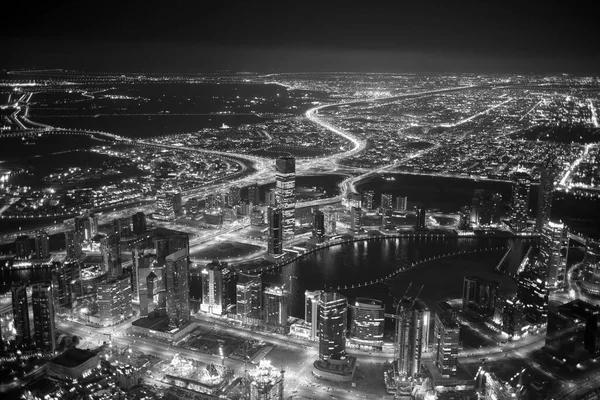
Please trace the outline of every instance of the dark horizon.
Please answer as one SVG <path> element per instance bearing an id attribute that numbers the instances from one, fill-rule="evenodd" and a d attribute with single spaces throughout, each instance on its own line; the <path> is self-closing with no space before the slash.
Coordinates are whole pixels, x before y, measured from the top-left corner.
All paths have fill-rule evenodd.
<path id="1" fill-rule="evenodd" d="M 13 26 L 3 25 L 0 42 L 7 55 L 0 67 L 7 69 L 30 68 L 58 68 L 97 71 L 132 71 L 173 72 L 230 70 L 283 71 L 423 72 L 526 73 L 555 73 L 598 74 L 600 70 L 600 53 L 591 12 L 585 7 L 545 4 L 543 9 L 527 4 L 448 4 L 433 1 L 423 5 L 401 4 L 353 8 L 335 1 L 316 6 L 306 2 L 282 5 L 268 2 L 203 6 L 175 1 L 166 6 L 157 2 L 134 2 L 125 7 L 104 3 L 101 8 L 67 1 L 57 5 L 40 5 L 26 10 L 20 5 L 7 5 L 7 15 L 24 16 Z"/>

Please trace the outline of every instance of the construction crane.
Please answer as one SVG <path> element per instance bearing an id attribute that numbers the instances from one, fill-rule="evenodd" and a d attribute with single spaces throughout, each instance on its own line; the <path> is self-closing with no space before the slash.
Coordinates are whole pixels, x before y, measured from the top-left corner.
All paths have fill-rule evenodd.
<path id="1" fill-rule="evenodd" d="M 417 294 L 413 299 L 411 306 L 411 310 L 412 308 L 413 306 L 414 308 L 414 305 L 423 288 L 424 288 L 424 285 L 422 285 Z"/>

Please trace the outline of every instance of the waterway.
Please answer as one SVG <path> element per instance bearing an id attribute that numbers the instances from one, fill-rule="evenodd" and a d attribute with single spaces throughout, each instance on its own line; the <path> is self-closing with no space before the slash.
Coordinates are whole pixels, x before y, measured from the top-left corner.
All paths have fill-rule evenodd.
<path id="1" fill-rule="evenodd" d="M 524 239 L 502 238 L 460 238 L 414 239 L 405 238 L 401 239 L 383 239 L 350 243 L 331 247 L 306 256 L 264 277 L 265 281 L 272 284 L 285 284 L 287 290 L 291 285 L 291 315 L 304 319 L 304 291 L 356 284 L 386 276 L 400 266 L 448 253 L 473 251 L 479 249 L 504 247 L 509 246 L 512 250 L 506 262 L 506 271 L 512 274 L 516 271 L 530 243 Z M 379 284 L 357 289 L 343 289 L 339 291 L 351 300 L 358 296 L 365 296 L 377 298 L 385 302 L 390 313 L 392 309 L 392 297 L 401 297 L 408 285 L 413 283 L 409 295 L 415 295 L 421 286 L 424 286 L 419 296 L 433 311 L 438 300 L 461 297 L 463 277 L 467 275 L 478 275 L 499 281 L 501 290 L 511 294 L 515 289 L 513 278 L 493 270 L 504 254 L 503 250 L 490 251 L 449 257 L 424 263 L 413 269 L 389 280 L 389 286 Z"/>

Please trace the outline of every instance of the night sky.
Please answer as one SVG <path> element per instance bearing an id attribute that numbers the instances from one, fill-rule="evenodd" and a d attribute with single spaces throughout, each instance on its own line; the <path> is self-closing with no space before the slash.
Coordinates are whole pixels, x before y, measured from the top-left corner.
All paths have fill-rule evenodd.
<path id="1" fill-rule="evenodd" d="M 36 3 L 22 2 L 2 6 L 4 16 L 0 36 L 3 52 L 0 63 L 1 68 L 70 68 L 100 71 L 194 72 L 226 69 L 262 71 L 475 72 L 564 72 L 597 74 L 600 70 L 600 46 L 597 31 L 598 12 L 593 8 L 593 2 L 510 2 L 404 1 L 384 2 L 370 1 L 272 2 L 223 0 L 218 2 L 142 1 L 103 2 L 99 1 L 69 1 Z"/>

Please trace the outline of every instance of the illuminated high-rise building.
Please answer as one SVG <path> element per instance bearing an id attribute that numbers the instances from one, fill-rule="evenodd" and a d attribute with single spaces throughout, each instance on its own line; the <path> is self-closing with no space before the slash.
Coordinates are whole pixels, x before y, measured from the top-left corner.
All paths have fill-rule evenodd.
<path id="1" fill-rule="evenodd" d="M 52 289 L 51 284 L 34 284 L 32 287 L 32 294 L 31 298 L 33 311 L 34 337 L 34 342 L 37 350 L 44 352 L 54 352 L 56 347 L 56 342 L 55 319 Z"/>
<path id="2" fill-rule="evenodd" d="M 74 231 L 66 231 L 65 234 L 66 258 L 69 259 L 78 259 L 82 253 L 81 242 L 79 235 Z"/>
<path id="3" fill-rule="evenodd" d="M 517 281 L 517 298 L 523 305 L 523 310 L 526 320 L 533 324 L 539 324 L 547 322 L 548 308 L 548 289 L 545 271 L 530 269 L 519 274 Z"/>
<path id="4" fill-rule="evenodd" d="M 527 172 L 521 171 L 516 171 L 512 177 L 512 206 L 510 220 L 511 229 L 516 232 L 522 232 L 526 230 L 527 226 L 531 180 L 531 176 Z"/>
<path id="5" fill-rule="evenodd" d="M 29 259 L 31 256 L 31 247 L 30 243 L 29 236 L 25 235 L 21 235 L 16 238 L 15 244 L 16 246 L 16 259 Z"/>
<path id="6" fill-rule="evenodd" d="M 269 207 L 277 207 L 277 189 L 273 188 L 271 189 L 265 193 L 265 205 Z"/>
<path id="7" fill-rule="evenodd" d="M 323 291 L 305 291 L 305 322 L 311 326 L 311 330 L 310 339 L 314 341 L 319 337 L 319 325 L 318 321 L 319 315 L 319 309 L 320 299 L 322 295 Z"/>
<path id="8" fill-rule="evenodd" d="M 424 303 L 418 299 L 410 298 L 403 298 L 397 306 L 396 323 L 395 350 L 395 355 L 394 359 L 397 368 L 397 372 L 400 377 L 412 377 L 420 372 L 421 364 L 421 356 L 422 352 L 427 350 L 429 343 L 429 334 L 430 312 Z"/>
<path id="9" fill-rule="evenodd" d="M 289 292 L 282 287 L 278 286 L 267 286 L 263 292 L 263 305 L 264 321 L 267 325 L 282 326 L 286 325 L 289 314 Z"/>
<path id="10" fill-rule="evenodd" d="M 115 278 L 122 275 L 122 264 L 120 242 L 120 235 L 112 234 L 102 238 L 100 247 L 103 263 L 104 271 L 108 274 L 110 278 Z"/>
<path id="11" fill-rule="evenodd" d="M 374 209 L 374 201 L 375 195 L 374 191 L 369 190 L 363 193 L 363 199 L 362 204 L 364 208 L 368 211 L 370 211 Z"/>
<path id="12" fill-rule="evenodd" d="M 393 195 L 389 193 L 382 193 L 381 196 L 381 209 L 383 210 L 392 209 L 393 207 Z"/>
<path id="13" fill-rule="evenodd" d="M 20 344 L 30 344 L 31 334 L 29 315 L 29 311 L 27 293 L 27 288 L 25 284 L 21 282 L 14 282 L 11 288 L 13 317 L 17 341 Z"/>
<path id="14" fill-rule="evenodd" d="M 190 320 L 189 289 L 189 265 L 188 248 L 183 248 L 171 254 L 166 257 L 166 309 L 169 320 L 169 328 L 172 329 L 181 327 Z"/>
<path id="15" fill-rule="evenodd" d="M 239 204 L 241 202 L 240 189 L 238 186 L 232 186 L 229 188 L 228 195 L 229 195 L 228 204 L 231 206 L 235 206 Z"/>
<path id="16" fill-rule="evenodd" d="M 313 223 L 312 237 L 320 239 L 324 238 L 325 234 L 325 217 L 323 212 L 319 210 L 316 210 L 313 217 L 314 218 Z"/>
<path id="17" fill-rule="evenodd" d="M 347 298 L 336 292 L 323 291 L 320 297 L 319 304 L 319 318 L 318 322 L 319 328 L 319 356 L 320 360 L 339 359 L 346 355 L 346 350 L 347 311 L 348 307 Z"/>
<path id="18" fill-rule="evenodd" d="M 268 250 L 269 254 L 276 255 L 283 254 L 283 228 L 284 218 L 283 211 L 279 208 L 269 208 L 268 211 L 269 228 L 268 245 Z"/>
<path id="19" fill-rule="evenodd" d="M 585 292 L 596 296 L 600 295 L 600 241 L 589 239 L 586 241 L 586 245 L 582 269 L 582 278 L 581 287 Z"/>
<path id="20" fill-rule="evenodd" d="M 365 346 L 369 348 L 381 348 L 383 344 L 384 318 L 385 308 L 382 301 L 369 298 L 357 297 L 355 302 L 349 305 L 351 317 L 350 334 L 350 340 L 360 347 Z"/>
<path id="21" fill-rule="evenodd" d="M 536 217 L 536 232 L 542 232 L 543 227 L 549 220 L 550 222 L 553 195 L 554 185 L 554 171 L 552 165 L 546 165 L 541 168 L 540 175 L 540 182 L 538 192 L 538 197 Z"/>
<path id="22" fill-rule="evenodd" d="M 382 209 L 382 223 L 381 225 L 383 230 L 390 230 L 394 229 L 393 218 L 393 210 L 390 208 L 384 208 L 386 209 Z"/>
<path id="23" fill-rule="evenodd" d="M 258 185 L 256 183 L 251 185 L 248 189 L 248 198 L 249 202 L 252 206 L 256 206 L 260 204 L 260 193 Z"/>
<path id="24" fill-rule="evenodd" d="M 284 371 L 271 366 L 271 363 L 263 358 L 253 370 L 247 372 L 246 381 L 246 395 L 244 398 L 251 400 L 284 400 Z"/>
<path id="25" fill-rule="evenodd" d="M 433 350 L 434 361 L 442 376 L 448 377 L 457 375 L 460 326 L 457 321 L 456 314 L 448 303 L 442 302 L 436 305 L 434 329 Z"/>
<path id="26" fill-rule="evenodd" d="M 38 259 L 42 259 L 50 257 L 49 242 L 49 235 L 45 232 L 41 231 L 37 232 L 34 238 L 34 258 Z"/>
<path id="27" fill-rule="evenodd" d="M 228 267 L 227 263 L 217 261 L 213 261 L 201 270 L 202 276 L 202 303 L 200 307 L 201 311 L 211 314 L 220 315 L 224 315 L 232 303 L 232 293 L 235 289 L 232 270 Z"/>
<path id="28" fill-rule="evenodd" d="M 176 208 L 181 208 L 181 194 L 174 190 L 160 190 L 157 194 L 156 210 L 153 216 L 156 219 L 168 221 L 174 220 L 176 216 Z"/>
<path id="29" fill-rule="evenodd" d="M 504 299 L 502 310 L 502 330 L 511 337 L 518 339 L 522 332 L 522 328 L 526 325 L 525 312 L 525 305 L 517 298 L 509 299 Z"/>
<path id="30" fill-rule="evenodd" d="M 236 292 L 237 296 L 236 307 L 236 315 L 241 319 L 242 323 L 246 324 L 257 321 L 261 318 L 262 302 L 262 283 L 261 276 L 241 273 L 238 273 L 238 281 L 236 284 Z"/>
<path id="31" fill-rule="evenodd" d="M 358 207 L 352 207 L 350 211 L 351 221 L 351 230 L 355 233 L 359 232 L 361 230 L 362 226 L 362 209 Z"/>
<path id="32" fill-rule="evenodd" d="M 336 234 L 337 228 L 337 213 L 334 207 L 330 206 L 325 206 L 320 209 L 324 215 L 324 225 L 325 235 L 332 236 Z"/>
<path id="33" fill-rule="evenodd" d="M 419 208 L 415 207 L 415 211 L 416 221 L 415 228 L 418 229 L 425 229 L 426 227 L 426 212 L 425 208 Z"/>
<path id="34" fill-rule="evenodd" d="M 462 305 L 463 311 L 471 312 L 484 317 L 493 315 L 499 285 L 497 281 L 492 281 L 476 276 L 465 276 L 463 282 L 463 288 Z"/>
<path id="35" fill-rule="evenodd" d="M 556 223 L 549 221 L 542 226 L 542 233 L 540 237 L 540 257 L 542 264 L 546 270 L 548 285 L 549 288 L 558 288 L 563 286 L 565 282 L 566 260 L 562 252 L 565 248 L 567 240 L 567 233 L 565 225 L 561 223 Z"/>
<path id="36" fill-rule="evenodd" d="M 294 237 L 295 219 L 295 206 L 296 200 L 295 177 L 295 159 L 290 156 L 276 158 L 276 197 L 277 207 L 282 210 L 283 216 L 283 240 L 289 240 Z"/>
<path id="37" fill-rule="evenodd" d="M 399 196 L 396 198 L 395 209 L 397 211 L 402 212 L 406 212 L 407 210 L 407 204 L 408 204 L 406 196 Z"/>
<path id="38" fill-rule="evenodd" d="M 65 308 L 70 308 L 72 304 L 72 293 L 73 283 L 80 278 L 81 275 L 79 262 L 74 260 L 66 260 L 63 262 L 57 261 L 53 263 L 52 281 L 54 298 L 59 310 Z"/>
<path id="39" fill-rule="evenodd" d="M 132 295 L 130 277 L 129 275 L 124 275 L 119 277 L 113 278 L 106 282 L 97 285 L 98 323 L 102 326 L 112 326 L 133 315 L 132 306 Z"/>

